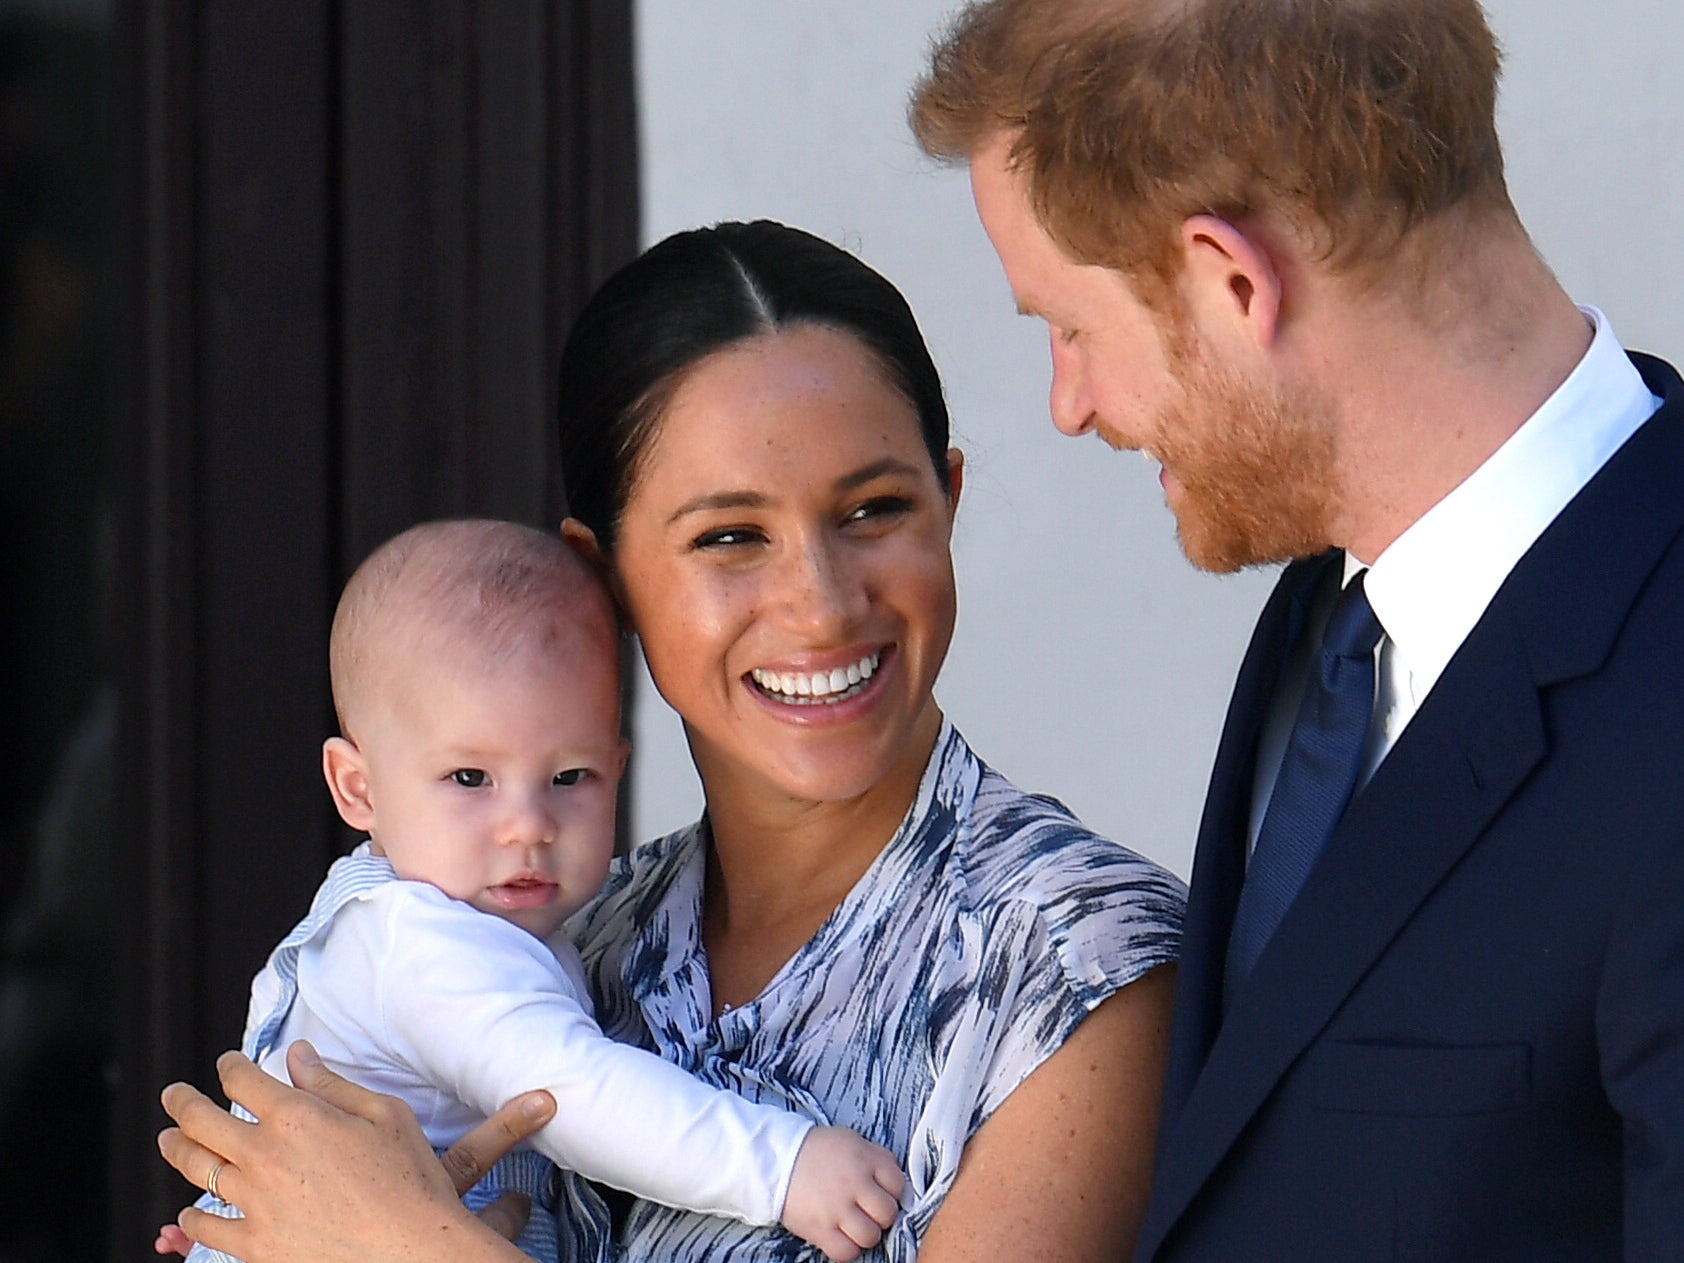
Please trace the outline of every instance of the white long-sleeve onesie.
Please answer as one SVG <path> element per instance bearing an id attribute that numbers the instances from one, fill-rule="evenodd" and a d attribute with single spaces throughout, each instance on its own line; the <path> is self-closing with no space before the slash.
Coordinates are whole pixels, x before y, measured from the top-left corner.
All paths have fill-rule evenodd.
<path id="1" fill-rule="evenodd" d="M 366 1087 L 401 1098 L 414 1110 L 432 1144 L 445 1148 L 519 1091 L 542 1087 L 556 1096 L 557 1114 L 531 1143 L 558 1165 L 649 1200 L 764 1225 L 778 1221 L 798 1150 L 813 1121 L 703 1084 L 657 1055 L 608 1039 L 596 1025 L 575 948 L 559 934 L 546 943 L 503 919 L 451 899 L 427 884 L 393 879 L 346 901 L 297 953 L 298 992 L 275 1043 L 260 1061 L 264 1069 L 285 1080 L 284 1049 L 297 1038 L 309 1039 L 329 1067 Z M 272 961 L 254 980 L 246 1043 L 279 1002 L 283 985 Z"/>

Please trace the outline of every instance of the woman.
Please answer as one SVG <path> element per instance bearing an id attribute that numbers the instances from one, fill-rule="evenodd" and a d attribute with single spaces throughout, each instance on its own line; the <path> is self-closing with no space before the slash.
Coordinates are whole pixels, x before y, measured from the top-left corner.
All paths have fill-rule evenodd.
<path id="1" fill-rule="evenodd" d="M 606 1030 L 649 1045 L 706 1080 L 858 1129 L 902 1158 L 910 1187 L 880 1257 L 943 1263 L 1024 1252 L 1059 1261 L 1125 1257 L 1145 1202 L 1182 891 L 1172 876 L 1084 830 L 1055 802 L 1022 794 L 975 758 L 932 697 L 956 614 L 949 539 L 963 474 L 933 364 L 900 294 L 852 256 L 799 231 L 759 222 L 670 237 L 611 279 L 584 311 L 563 355 L 560 410 L 572 540 L 602 560 L 659 690 L 682 718 L 707 799 L 703 821 L 630 855 L 575 926 Z M 166 1133 L 166 1156 L 197 1183 L 224 1157 L 221 1187 L 248 1212 L 247 1239 L 214 1242 L 249 1259 L 515 1258 L 449 1204 L 446 1182 L 419 1157 L 402 1119 L 342 1085 L 331 1096 L 376 1127 L 242 1074 L 227 1082 L 282 1116 L 274 1137 L 212 1119 L 188 1088 L 172 1088 L 165 1102 L 192 1138 Z M 790 1238 L 635 1202 L 615 1222 L 626 1259 L 791 1258 Z M 347 1173 L 302 1190 L 286 1173 L 337 1160 Z"/>

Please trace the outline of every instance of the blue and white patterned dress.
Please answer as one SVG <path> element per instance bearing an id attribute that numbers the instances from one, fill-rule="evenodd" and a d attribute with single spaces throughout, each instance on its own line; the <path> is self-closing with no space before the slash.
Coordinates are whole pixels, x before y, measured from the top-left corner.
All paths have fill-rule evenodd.
<path id="1" fill-rule="evenodd" d="M 652 1048 L 708 1083 L 856 1130 L 898 1155 L 909 1178 L 901 1217 L 869 1259 L 907 1263 L 953 1182 L 965 1143 L 1024 1078 L 1058 1048 L 1088 1013 L 1125 984 L 1176 957 L 1185 895 L 1181 881 L 1153 863 L 1084 829 L 1060 803 L 1019 790 L 983 764 L 945 722 L 912 808 L 898 832 L 833 914 L 752 1002 L 713 1019 L 701 925 L 706 821 L 642 847 L 616 864 L 602 895 L 571 924 L 607 1034 Z M 636 1263 L 738 1263 L 820 1257 L 784 1231 L 637 1202 L 616 1231 L 621 1258 Z"/>

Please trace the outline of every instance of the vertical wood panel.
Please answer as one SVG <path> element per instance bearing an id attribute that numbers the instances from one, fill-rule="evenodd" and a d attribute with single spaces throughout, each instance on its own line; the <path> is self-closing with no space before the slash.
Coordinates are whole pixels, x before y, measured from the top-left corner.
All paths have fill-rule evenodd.
<path id="1" fill-rule="evenodd" d="M 454 0 L 393 0 L 379 5 L 347 4 L 342 12 L 344 120 L 339 157 L 343 223 L 341 352 L 342 540 L 341 573 L 382 540 L 436 505 L 455 500 L 469 414 L 462 323 L 449 315 L 461 309 L 466 288 L 464 237 L 469 156 L 464 140 L 468 60 L 462 6 Z"/>
<path id="2" fill-rule="evenodd" d="M 548 381 L 551 371 L 548 287 L 544 267 L 552 236 L 568 231 L 568 224 L 552 224 L 548 202 L 547 153 L 550 120 L 546 58 L 548 35 L 545 6 L 533 0 L 511 1 L 484 7 L 481 22 L 476 191 L 478 195 L 477 303 L 469 314 L 480 353 L 475 383 L 484 442 L 476 454 L 475 510 L 542 526 L 551 520 L 545 511 L 546 463 L 552 450 Z"/>
<path id="3" fill-rule="evenodd" d="M 118 31 L 129 104 L 122 126 L 130 267 L 129 498 L 123 616 L 135 654 L 122 673 L 125 784 L 132 785 L 138 893 L 116 933 L 124 1002 L 113 1153 L 112 1258 L 137 1258 L 190 1191 L 154 1157 L 158 1086 L 176 1076 L 207 1082 L 211 1058 L 239 1034 L 251 971 L 305 904 L 340 836 L 318 774 L 318 744 L 331 723 L 324 645 L 333 599 L 348 568 L 380 540 L 420 517 L 489 512 L 541 523 L 559 518 L 550 384 L 564 326 L 602 272 L 635 250 L 637 218 L 628 0 L 382 0 L 304 0 L 278 7 L 237 0 L 121 0 Z"/>
<path id="4" fill-rule="evenodd" d="M 129 1053 L 115 1062 L 114 1116 L 107 1162 L 111 1190 L 111 1257 L 131 1257 L 146 1223 L 158 1224 L 180 1201 L 183 1184 L 160 1162 L 146 1160 L 159 1120 L 157 1088 L 186 1071 L 202 1033 L 193 1005 L 195 941 L 189 932 L 193 852 L 187 841 L 197 836 L 198 745 L 193 738 L 196 513 L 193 499 L 197 416 L 194 365 L 194 50 L 191 0 L 159 0 L 121 8 L 115 39 L 128 108 L 117 110 L 120 202 L 128 211 L 118 248 L 127 262 L 124 304 L 134 315 L 125 351 L 124 390 L 126 488 L 121 570 L 131 581 L 119 585 L 117 619 L 130 649 L 118 666 L 120 783 L 137 787 L 129 822 L 135 833 L 134 899 L 127 901 L 113 962 L 118 974 L 120 1047 Z"/>
<path id="5" fill-rule="evenodd" d="M 212 1046 L 225 1046 L 239 1035 L 250 976 L 308 903 L 328 851 L 328 807 L 319 780 L 319 748 L 330 713 L 325 677 L 331 495 L 327 482 L 333 400 L 329 242 L 330 99 L 329 12 L 324 0 L 292 0 L 286 5 L 209 4 L 204 11 L 201 67 L 203 167 L 200 174 L 200 539 L 202 602 L 199 627 L 201 790 L 198 884 L 206 943 L 197 1011 L 209 1018 Z"/>

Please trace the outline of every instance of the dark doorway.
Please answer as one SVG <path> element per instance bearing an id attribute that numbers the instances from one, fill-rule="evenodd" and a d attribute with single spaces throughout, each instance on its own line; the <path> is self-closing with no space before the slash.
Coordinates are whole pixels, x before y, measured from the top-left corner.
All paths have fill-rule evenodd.
<path id="1" fill-rule="evenodd" d="M 323 647 L 333 599 L 346 572 L 377 541 L 423 518 L 476 512 L 553 525 L 561 515 L 550 414 L 552 368 L 570 317 L 598 279 L 636 249 L 637 197 L 629 0 L 405 0 L 257 5 L 241 0 L 0 3 L 0 517 L 6 533 L 0 711 L 15 788 L 0 804 L 0 1146 L 21 1160 L 0 1207 L 0 1261 L 146 1257 L 153 1231 L 192 1194 L 156 1157 L 157 1089 L 174 1077 L 210 1082 L 212 1057 L 239 1036 L 248 980 L 345 842 L 318 783 L 318 745 L 331 724 Z"/>

